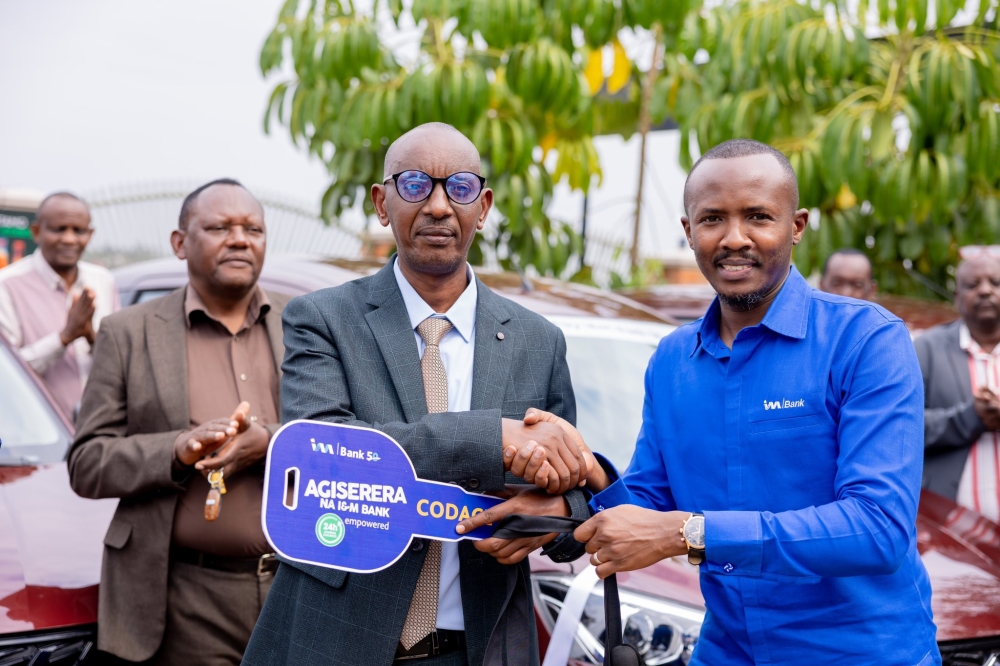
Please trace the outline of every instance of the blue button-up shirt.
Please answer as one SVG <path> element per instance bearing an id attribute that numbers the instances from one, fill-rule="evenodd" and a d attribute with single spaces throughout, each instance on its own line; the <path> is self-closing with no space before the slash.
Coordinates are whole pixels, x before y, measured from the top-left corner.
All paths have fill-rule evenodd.
<path id="1" fill-rule="evenodd" d="M 642 427 L 632 461 L 624 477 L 591 500 L 594 511 L 626 502 L 662 511 L 683 510 L 705 514 L 706 559 L 701 568 L 701 586 L 708 611 L 692 664 L 868 664 L 908 666 L 940 663 L 930 603 L 930 584 L 916 548 L 916 521 L 923 455 L 923 401 L 921 373 L 904 323 L 877 305 L 814 291 L 794 268 L 760 324 L 740 330 L 729 350 L 719 336 L 720 306 L 716 299 L 703 319 L 682 327 L 661 342 L 647 369 Z"/>

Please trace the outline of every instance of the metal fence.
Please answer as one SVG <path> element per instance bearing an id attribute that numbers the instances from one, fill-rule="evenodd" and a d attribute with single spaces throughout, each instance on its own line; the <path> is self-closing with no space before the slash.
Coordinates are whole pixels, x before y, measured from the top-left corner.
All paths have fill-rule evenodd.
<path id="1" fill-rule="evenodd" d="M 88 259 L 111 268 L 148 259 L 171 256 L 170 234 L 176 227 L 183 198 L 200 184 L 192 181 L 123 183 L 86 192 L 84 197 L 90 206 L 95 234 L 88 248 Z M 254 189 L 254 193 L 264 207 L 267 226 L 268 254 L 320 255 L 330 257 L 361 258 L 364 248 L 362 234 L 366 221 L 359 215 L 342 218 L 337 224 L 327 225 L 320 219 L 316 206 Z M 596 284 L 604 286 L 610 285 L 612 272 L 627 276 L 630 267 L 628 253 L 631 242 L 630 230 L 623 229 L 624 234 L 587 234 L 586 258 Z M 492 215 L 484 234 L 496 234 L 496 218 Z M 491 253 L 486 258 L 487 268 L 497 268 L 496 257 Z"/>
<path id="2" fill-rule="evenodd" d="M 201 183 L 178 181 L 122 184 L 87 192 L 85 197 L 91 209 L 95 234 L 88 249 L 88 257 L 111 268 L 138 261 L 172 255 L 169 240 L 171 231 L 176 229 L 181 204 L 185 196 Z M 364 221 L 327 225 L 318 217 L 317 207 L 272 194 L 253 190 L 265 211 L 269 253 L 288 254 L 316 254 L 333 257 L 356 258 L 361 256 L 363 244 L 360 235 Z"/>

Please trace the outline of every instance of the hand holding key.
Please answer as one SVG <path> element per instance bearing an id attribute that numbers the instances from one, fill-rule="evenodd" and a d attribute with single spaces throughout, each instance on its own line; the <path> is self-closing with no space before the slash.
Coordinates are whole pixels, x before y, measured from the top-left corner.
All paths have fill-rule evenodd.
<path id="1" fill-rule="evenodd" d="M 244 401 L 237 408 L 231 417 L 237 425 L 237 432 L 226 441 L 214 455 L 204 458 L 195 463 L 195 468 L 206 475 L 213 470 L 223 470 L 227 476 L 231 476 L 263 459 L 266 455 L 270 439 L 270 432 L 252 419 L 249 415 L 250 407 L 249 403 Z"/>
<path id="2" fill-rule="evenodd" d="M 230 438 L 238 433 L 239 422 L 231 418 L 216 419 L 206 422 L 191 431 L 182 432 L 176 439 L 174 445 L 174 453 L 176 460 L 185 466 L 192 466 L 205 456 L 213 452 L 223 445 Z"/>

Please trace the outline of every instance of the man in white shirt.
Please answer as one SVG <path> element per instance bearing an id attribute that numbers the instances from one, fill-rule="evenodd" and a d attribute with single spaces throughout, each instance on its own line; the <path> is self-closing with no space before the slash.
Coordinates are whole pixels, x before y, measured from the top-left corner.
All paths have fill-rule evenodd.
<path id="1" fill-rule="evenodd" d="M 100 266 L 79 261 L 93 234 L 89 209 L 81 199 L 67 191 L 49 195 L 41 204 L 31 230 L 39 250 L 24 259 L 0 270 L 0 332 L 42 378 L 56 402 L 68 418 L 72 418 L 83 391 L 91 365 L 91 350 L 101 318 L 120 309 L 118 293 L 111 273 Z"/>

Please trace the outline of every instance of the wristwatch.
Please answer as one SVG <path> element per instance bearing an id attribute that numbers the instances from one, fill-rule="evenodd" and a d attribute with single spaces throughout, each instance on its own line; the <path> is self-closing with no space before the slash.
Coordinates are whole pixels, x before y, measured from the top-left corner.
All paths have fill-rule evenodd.
<path id="1" fill-rule="evenodd" d="M 680 530 L 680 532 L 688 548 L 688 559 L 691 564 L 698 565 L 702 564 L 705 558 L 705 544 L 704 515 L 700 513 L 692 513 L 684 522 Z"/>

